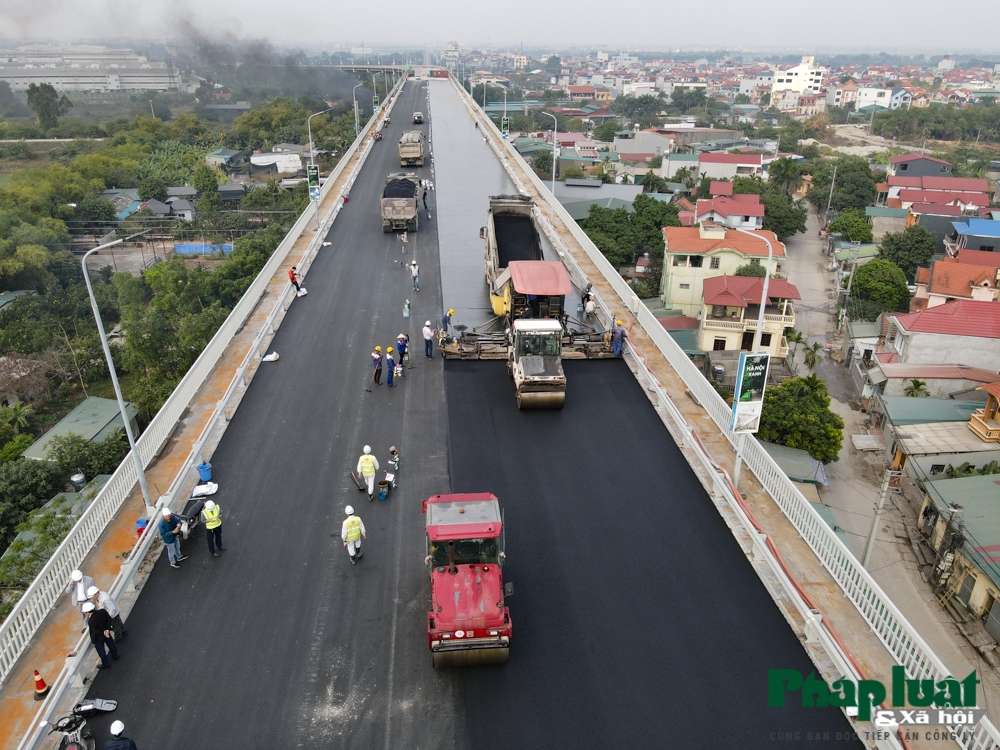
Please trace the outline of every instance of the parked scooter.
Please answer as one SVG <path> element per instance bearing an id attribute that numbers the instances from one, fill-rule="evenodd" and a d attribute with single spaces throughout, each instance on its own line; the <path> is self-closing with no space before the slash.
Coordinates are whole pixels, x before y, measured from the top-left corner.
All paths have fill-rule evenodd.
<path id="1" fill-rule="evenodd" d="M 100 712 L 111 712 L 117 708 L 117 701 L 94 698 L 86 700 L 76 705 L 71 714 L 60 718 L 50 725 L 46 720 L 41 723 L 41 727 L 50 726 L 49 733 L 59 732 L 63 735 L 58 746 L 59 750 L 95 750 L 96 744 L 85 718 Z"/>
<path id="2" fill-rule="evenodd" d="M 377 494 L 380 501 L 386 500 L 389 494 L 390 489 L 395 489 L 400 460 L 400 454 L 394 445 L 390 449 L 390 455 L 387 461 L 387 467 L 385 471 L 384 479 L 378 482 Z M 392 471 L 388 471 L 391 467 Z"/>
<path id="3" fill-rule="evenodd" d="M 190 498 L 179 515 L 182 520 L 182 534 L 184 539 L 188 538 L 200 521 L 200 515 L 206 499 L 218 492 L 218 484 L 211 482 L 206 482 L 195 487 Z"/>

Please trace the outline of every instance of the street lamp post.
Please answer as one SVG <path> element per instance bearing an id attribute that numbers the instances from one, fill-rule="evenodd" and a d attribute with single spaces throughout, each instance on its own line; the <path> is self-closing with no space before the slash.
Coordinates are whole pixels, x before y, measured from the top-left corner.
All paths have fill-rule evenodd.
<path id="1" fill-rule="evenodd" d="M 316 116 L 330 112 L 334 108 L 327 109 L 310 115 L 307 119 L 308 140 L 310 152 L 310 166 L 315 167 L 315 149 L 311 133 L 311 119 Z M 315 205 L 315 220 L 317 231 L 319 228 L 319 220 L 318 216 L 319 200 L 313 201 Z M 319 174 L 316 170 L 317 180 L 317 187 L 320 186 Z"/>
<path id="2" fill-rule="evenodd" d="M 93 290 L 87 263 L 89 257 L 99 251 L 122 243 L 122 238 L 112 242 L 101 245 L 86 253 L 82 261 L 82 268 L 95 320 L 108 367 L 130 449 L 137 473 L 139 483 L 147 515 L 152 515 L 153 507 L 141 459 L 138 452 L 127 411 L 121 390 L 98 306 Z"/>
<path id="3" fill-rule="evenodd" d="M 356 139 L 358 138 L 360 133 L 359 128 L 359 122 L 358 105 L 356 97 L 356 89 L 364 85 L 363 83 L 359 83 L 353 88 L 352 94 L 354 105 L 354 113 L 355 123 Z"/>
<path id="4" fill-rule="evenodd" d="M 741 228 L 736 228 L 737 232 L 762 240 L 767 247 L 768 257 L 763 284 L 759 312 L 759 317 L 753 341 L 751 353 L 755 353 L 759 351 L 765 319 L 765 314 L 773 256 L 773 245 L 764 235 L 755 233 Z M 746 437 L 746 433 L 740 433 L 737 443 L 736 459 L 733 481 L 738 490 L 744 444 Z"/>
<path id="5" fill-rule="evenodd" d="M 541 113 L 552 118 L 554 123 L 553 137 L 553 141 L 552 187 L 552 196 L 550 206 L 550 223 L 552 223 L 554 229 L 554 212 L 555 192 L 556 170 L 558 154 L 557 133 L 557 119 L 554 114 L 546 112 Z"/>

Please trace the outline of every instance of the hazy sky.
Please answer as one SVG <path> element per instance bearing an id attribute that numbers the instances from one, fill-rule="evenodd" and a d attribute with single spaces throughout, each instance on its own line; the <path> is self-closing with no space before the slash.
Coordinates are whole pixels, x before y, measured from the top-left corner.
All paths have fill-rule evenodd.
<path id="1" fill-rule="evenodd" d="M 988 52 L 1000 49 L 996 22 L 954 16 L 954 7 L 924 0 L 842 0 L 836 3 L 795 0 L 719 0 L 706 4 L 668 0 L 579 0 L 575 2 L 483 3 L 470 0 L 351 1 L 341 0 L 237 0 L 169 0 L 160 3 L 137 0 L 0 0 L 0 39 L 17 40 L 141 37 L 156 39 L 183 37 L 183 22 L 189 22 L 207 36 L 265 38 L 278 45 L 364 44 L 379 48 L 432 45 L 449 41 L 489 48 L 584 46 L 626 48 L 726 47 L 736 49 L 902 52 L 930 54 Z"/>

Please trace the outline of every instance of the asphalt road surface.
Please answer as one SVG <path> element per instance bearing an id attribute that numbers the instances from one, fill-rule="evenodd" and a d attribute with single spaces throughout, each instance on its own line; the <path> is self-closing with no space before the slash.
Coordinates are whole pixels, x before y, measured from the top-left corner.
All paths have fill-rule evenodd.
<path id="1" fill-rule="evenodd" d="M 393 111 L 393 123 L 367 163 L 305 282 L 310 294 L 294 302 L 271 347 L 282 359 L 262 365 L 212 460 L 228 551 L 212 559 L 201 534 L 183 544 L 188 558 L 177 571 L 160 558 L 130 618 L 120 660 L 97 676 L 91 695 L 119 700 L 118 712 L 90 720 L 101 748 L 113 719 L 121 719 L 141 749 L 241 748 L 351 748 L 776 747 L 771 732 L 850 730 L 837 709 L 766 709 L 766 669 L 812 666 L 623 362 L 567 362 L 568 400 L 563 411 L 519 412 L 503 363 L 424 360 L 419 326 L 442 310 L 435 204 L 405 247 L 396 234 L 382 234 L 377 202 L 386 173 L 400 169 L 394 146 L 414 109 L 426 112 L 426 88 L 410 83 Z M 495 492 L 505 509 L 515 640 L 506 666 L 434 672 L 426 646 L 427 585 L 421 501 L 430 494 L 470 490 Z M 401 451 L 400 485 L 387 502 L 368 503 L 346 475 L 367 442 L 383 464 L 391 444 Z M 390 345 L 401 330 L 411 334 L 415 365 L 392 390 L 381 384 L 366 394 L 371 348 Z M 473 139 L 441 140 L 437 104 L 430 110 L 437 164 L 487 165 L 494 156 Z M 339 538 L 344 505 L 354 504 L 367 528 L 363 560 L 353 568 Z M 414 294 L 401 264 L 415 256 L 421 266 L 422 291 Z M 450 283 L 483 284 L 482 267 L 470 265 Z M 484 204 L 494 185 L 470 185 L 462 199 Z M 458 230 L 440 238 L 442 259 L 457 251 Z M 413 317 L 401 317 L 405 298 L 413 301 Z"/>

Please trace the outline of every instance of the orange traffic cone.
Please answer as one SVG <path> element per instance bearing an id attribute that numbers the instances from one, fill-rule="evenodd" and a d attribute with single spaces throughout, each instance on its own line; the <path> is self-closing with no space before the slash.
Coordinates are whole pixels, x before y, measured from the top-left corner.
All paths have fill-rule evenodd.
<path id="1" fill-rule="evenodd" d="M 46 683 L 37 670 L 34 671 L 35 692 L 34 700 L 39 701 L 44 699 L 52 688 L 46 684 Z"/>

